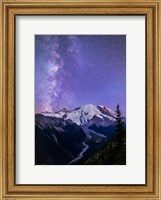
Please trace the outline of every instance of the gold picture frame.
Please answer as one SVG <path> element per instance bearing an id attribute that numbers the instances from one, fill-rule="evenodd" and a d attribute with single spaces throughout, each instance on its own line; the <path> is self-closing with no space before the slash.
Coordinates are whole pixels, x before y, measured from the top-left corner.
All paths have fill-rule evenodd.
<path id="1" fill-rule="evenodd" d="M 161 12 L 161 4 L 160 0 L 101 0 L 98 1 L 92 0 L 83 1 L 85 0 L 0 0 L 0 17 L 1 21 L 0 36 L 0 42 L 1 46 L 0 51 L 0 109 L 0 167 L 0 199 L 6 200 L 27 199 L 35 200 L 50 199 L 59 199 L 63 200 L 72 199 L 93 199 L 97 200 L 104 199 L 156 199 L 161 199 L 161 134 L 160 130 L 161 126 L 161 66 L 160 68 L 161 55 L 160 48 L 161 44 L 160 40 L 161 32 L 160 20 Z M 146 16 L 146 184 L 144 185 L 58 185 L 16 185 L 15 182 L 15 99 L 15 72 L 16 68 L 15 63 L 15 15 L 128 15 L 142 15 Z"/>

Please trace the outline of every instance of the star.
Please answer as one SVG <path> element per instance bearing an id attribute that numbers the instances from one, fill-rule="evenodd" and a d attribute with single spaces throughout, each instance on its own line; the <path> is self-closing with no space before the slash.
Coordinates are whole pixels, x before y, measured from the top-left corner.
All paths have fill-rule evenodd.
<path id="1" fill-rule="evenodd" d="M 126 35 L 36 35 L 35 38 L 35 106 L 35 112 L 46 111 L 58 111 L 65 107 L 69 110 L 90 103 L 104 105 L 114 110 L 118 101 L 124 113 L 126 113 Z"/>

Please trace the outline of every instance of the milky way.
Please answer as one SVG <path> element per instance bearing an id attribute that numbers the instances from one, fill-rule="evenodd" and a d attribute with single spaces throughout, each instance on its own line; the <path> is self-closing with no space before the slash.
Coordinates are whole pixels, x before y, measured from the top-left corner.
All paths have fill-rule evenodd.
<path id="1" fill-rule="evenodd" d="M 61 108 L 66 108 L 70 110 L 83 105 L 91 103 L 97 105 L 104 105 L 114 110 L 115 110 L 116 104 L 119 103 L 125 115 L 126 109 L 126 35 L 36 35 L 35 38 L 35 112 L 50 111 L 54 112 L 63 109 Z"/>

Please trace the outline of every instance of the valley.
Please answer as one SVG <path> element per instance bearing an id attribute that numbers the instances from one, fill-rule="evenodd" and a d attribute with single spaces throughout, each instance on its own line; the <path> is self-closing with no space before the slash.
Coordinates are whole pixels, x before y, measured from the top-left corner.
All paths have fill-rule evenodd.
<path id="1" fill-rule="evenodd" d="M 115 113 L 111 110 L 104 106 L 97 106 L 90 104 L 80 107 L 70 111 L 63 109 L 59 112 L 53 113 L 46 112 L 40 113 L 35 115 L 35 165 L 76 165 L 83 164 L 101 150 L 106 145 L 112 141 L 114 141 L 116 136 L 115 125 L 116 117 Z"/>

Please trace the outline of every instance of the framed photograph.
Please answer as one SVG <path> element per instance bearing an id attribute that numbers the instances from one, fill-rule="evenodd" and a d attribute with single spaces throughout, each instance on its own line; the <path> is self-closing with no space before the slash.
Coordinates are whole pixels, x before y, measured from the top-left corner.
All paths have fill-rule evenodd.
<path id="1" fill-rule="evenodd" d="M 35 35 L 35 165 L 126 165 L 126 97 L 125 93 L 126 81 L 126 35 Z M 116 106 L 116 112 L 108 108 L 107 105 L 115 109 Z"/>
<path id="2" fill-rule="evenodd" d="M 161 118 L 160 82 L 161 78 L 160 65 L 161 58 L 160 53 L 160 0 L 134 0 L 133 2 L 125 0 L 116 1 L 110 0 L 90 1 L 42 0 L 1 0 L 0 5 L 1 30 L 0 34 L 1 54 L 0 52 L 1 68 L 0 78 L 1 82 L 0 93 L 1 100 L 0 137 L 0 194 L 2 199 L 89 199 L 161 199 L 160 191 L 161 163 L 160 132 Z"/>

